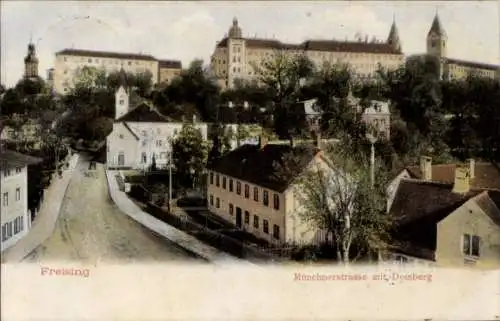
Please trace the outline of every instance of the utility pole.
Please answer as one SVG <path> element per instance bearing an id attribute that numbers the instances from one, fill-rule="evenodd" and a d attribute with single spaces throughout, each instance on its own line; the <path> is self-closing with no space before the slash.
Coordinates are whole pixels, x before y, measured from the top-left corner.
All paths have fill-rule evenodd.
<path id="1" fill-rule="evenodd" d="M 375 149 L 374 144 L 375 144 L 377 140 L 375 136 L 370 133 L 369 132 L 366 136 L 371 145 L 370 165 L 370 173 L 371 185 L 372 189 L 374 187 L 375 175 Z"/>
<path id="2" fill-rule="evenodd" d="M 172 143 L 170 144 L 169 161 L 169 165 L 168 163 L 169 169 L 169 204 L 168 202 L 169 213 L 171 212 L 172 196 Z"/>

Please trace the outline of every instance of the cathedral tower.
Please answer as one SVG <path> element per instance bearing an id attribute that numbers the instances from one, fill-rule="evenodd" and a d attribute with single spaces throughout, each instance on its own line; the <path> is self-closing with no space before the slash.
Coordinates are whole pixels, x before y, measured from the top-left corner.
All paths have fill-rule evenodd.
<path id="1" fill-rule="evenodd" d="M 25 67 L 25 71 L 24 76 L 29 79 L 36 80 L 38 77 L 38 64 L 39 62 L 37 56 L 36 58 L 35 46 L 31 41 L 28 46 L 28 52 L 24 60 Z"/>
<path id="2" fill-rule="evenodd" d="M 436 13 L 430 29 L 427 36 L 427 54 L 440 58 L 444 58 L 447 56 L 446 51 L 447 40 L 447 36 L 442 26 L 439 18 L 438 13 Z"/>

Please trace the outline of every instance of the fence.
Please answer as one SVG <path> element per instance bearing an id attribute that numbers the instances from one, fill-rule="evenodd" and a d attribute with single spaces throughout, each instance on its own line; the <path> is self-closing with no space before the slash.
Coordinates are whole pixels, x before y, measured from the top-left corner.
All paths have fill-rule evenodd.
<path id="1" fill-rule="evenodd" d="M 130 196 L 145 204 L 143 209 L 151 215 L 156 218 L 195 237 L 201 241 L 210 245 L 218 249 L 226 252 L 234 256 L 256 262 L 279 260 L 282 258 L 272 253 L 266 253 L 261 251 L 256 247 L 236 240 L 195 222 L 186 217 L 176 216 L 149 202 L 143 193 L 148 193 L 142 186 L 135 188 L 134 192 L 129 193 Z"/>

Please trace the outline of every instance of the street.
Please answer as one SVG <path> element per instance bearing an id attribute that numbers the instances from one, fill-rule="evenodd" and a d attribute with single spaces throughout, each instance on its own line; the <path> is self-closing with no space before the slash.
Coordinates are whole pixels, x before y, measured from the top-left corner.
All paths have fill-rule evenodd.
<path id="1" fill-rule="evenodd" d="M 88 264 L 94 264 L 99 262 L 114 263 L 181 261 L 204 262 L 175 244 L 153 233 L 121 212 L 113 203 L 108 194 L 105 172 L 102 164 L 97 164 L 97 169 L 88 171 L 88 161 L 80 160 L 68 188 L 54 232 L 51 237 L 25 258 L 24 262 L 44 262 L 58 260 L 73 260 Z"/>

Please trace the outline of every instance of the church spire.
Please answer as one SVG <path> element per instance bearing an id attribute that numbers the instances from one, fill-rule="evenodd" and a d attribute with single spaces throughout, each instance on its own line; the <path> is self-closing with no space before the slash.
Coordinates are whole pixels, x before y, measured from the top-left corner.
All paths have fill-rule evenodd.
<path id="1" fill-rule="evenodd" d="M 401 45 L 398 28 L 397 27 L 395 18 L 395 14 L 393 14 L 393 21 L 390 30 L 389 35 L 387 39 L 387 43 L 392 46 L 394 50 L 399 51 L 401 51 Z"/>
<path id="2" fill-rule="evenodd" d="M 436 7 L 436 13 L 430 29 L 428 33 L 428 35 L 431 35 L 433 33 L 438 36 L 445 37 L 446 37 L 446 33 L 444 29 L 441 24 L 438 12 L 438 10 Z"/>
<path id="3" fill-rule="evenodd" d="M 35 45 L 33 44 L 31 40 L 29 41 L 27 54 L 24 59 L 25 69 L 25 77 L 27 78 L 34 79 L 38 77 L 38 65 L 39 61 L 36 55 Z"/>

